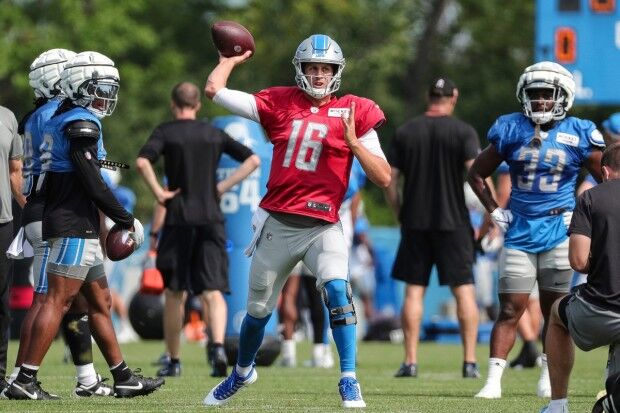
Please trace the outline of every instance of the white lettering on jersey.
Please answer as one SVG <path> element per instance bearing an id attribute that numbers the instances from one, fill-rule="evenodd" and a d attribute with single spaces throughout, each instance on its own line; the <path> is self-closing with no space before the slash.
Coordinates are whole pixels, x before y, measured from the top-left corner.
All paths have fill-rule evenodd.
<path id="1" fill-rule="evenodd" d="M 579 145 L 579 137 L 575 135 L 565 133 L 561 132 L 558 132 L 556 139 L 557 142 L 571 146 L 576 147 Z"/>
<path id="2" fill-rule="evenodd" d="M 339 118 L 343 116 L 344 115 L 348 118 L 350 109 L 348 108 L 330 108 L 328 111 L 328 117 L 339 117 Z"/>

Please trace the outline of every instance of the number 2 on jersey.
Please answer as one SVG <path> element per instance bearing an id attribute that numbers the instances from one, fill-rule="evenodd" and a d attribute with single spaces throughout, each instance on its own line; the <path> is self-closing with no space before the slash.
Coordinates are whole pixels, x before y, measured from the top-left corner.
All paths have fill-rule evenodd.
<path id="1" fill-rule="evenodd" d="M 322 141 L 327 135 L 328 128 L 327 125 L 309 121 L 304 131 L 303 136 L 295 161 L 295 167 L 300 170 L 314 172 L 316 169 L 323 146 Z M 304 122 L 303 120 L 294 120 L 292 126 L 292 130 L 289 137 L 286 151 L 283 163 L 283 167 L 287 168 L 290 167 L 298 138 Z M 315 135 L 321 140 L 312 140 L 313 135 Z M 308 156 L 308 151 L 311 151 L 310 158 L 306 160 Z"/>

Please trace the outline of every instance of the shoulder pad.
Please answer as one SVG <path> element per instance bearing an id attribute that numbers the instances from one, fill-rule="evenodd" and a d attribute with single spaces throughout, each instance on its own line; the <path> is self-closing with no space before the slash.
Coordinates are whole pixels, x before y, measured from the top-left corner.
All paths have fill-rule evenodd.
<path id="1" fill-rule="evenodd" d="M 85 120 L 70 122 L 65 128 L 65 133 L 67 137 L 71 139 L 76 138 L 86 138 L 95 139 L 95 140 L 99 138 L 100 130 L 97 124 L 91 121 Z"/>

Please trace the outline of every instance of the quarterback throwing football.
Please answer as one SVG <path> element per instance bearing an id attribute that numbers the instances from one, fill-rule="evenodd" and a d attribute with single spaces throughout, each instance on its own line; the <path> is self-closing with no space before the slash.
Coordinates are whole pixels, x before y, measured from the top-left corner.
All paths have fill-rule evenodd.
<path id="1" fill-rule="evenodd" d="M 317 278 L 317 285 L 329 310 L 330 323 L 340 359 L 341 377 L 338 386 L 344 407 L 365 407 L 355 372 L 356 342 L 355 326 L 357 321 L 348 276 L 348 254 L 338 212 L 347 187 L 353 156 L 359 160 L 369 179 L 381 187 L 388 187 L 391 174 L 375 129 L 385 121 L 384 114 L 373 101 L 352 95 L 338 97 L 333 94 L 339 89 L 345 62 L 341 47 L 327 35 L 316 34 L 302 41 L 293 58 L 297 87 L 273 87 L 251 94 L 226 88 L 227 80 L 234 67 L 248 59 L 252 52 L 228 58 L 221 56 L 219 63 L 209 75 L 205 88 L 205 94 L 216 103 L 239 115 L 261 123 L 274 147 L 272 164 L 266 193 L 253 220 L 254 240 L 247 252 L 253 255 L 250 273 L 247 312 L 241 327 L 238 361 L 230 376 L 213 388 L 204 400 L 205 405 L 215 406 L 224 404 L 241 388 L 256 381 L 255 357 L 263 339 L 264 329 L 271 315 L 282 287 L 295 264 L 301 259 Z"/>

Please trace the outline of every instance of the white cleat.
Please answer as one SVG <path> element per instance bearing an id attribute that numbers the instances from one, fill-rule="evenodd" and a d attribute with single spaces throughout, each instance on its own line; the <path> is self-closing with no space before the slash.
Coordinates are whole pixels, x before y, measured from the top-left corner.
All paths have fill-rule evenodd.
<path id="1" fill-rule="evenodd" d="M 493 399 L 497 399 L 501 398 L 502 394 L 501 386 L 490 384 L 487 383 L 474 397 L 476 398 Z"/>

